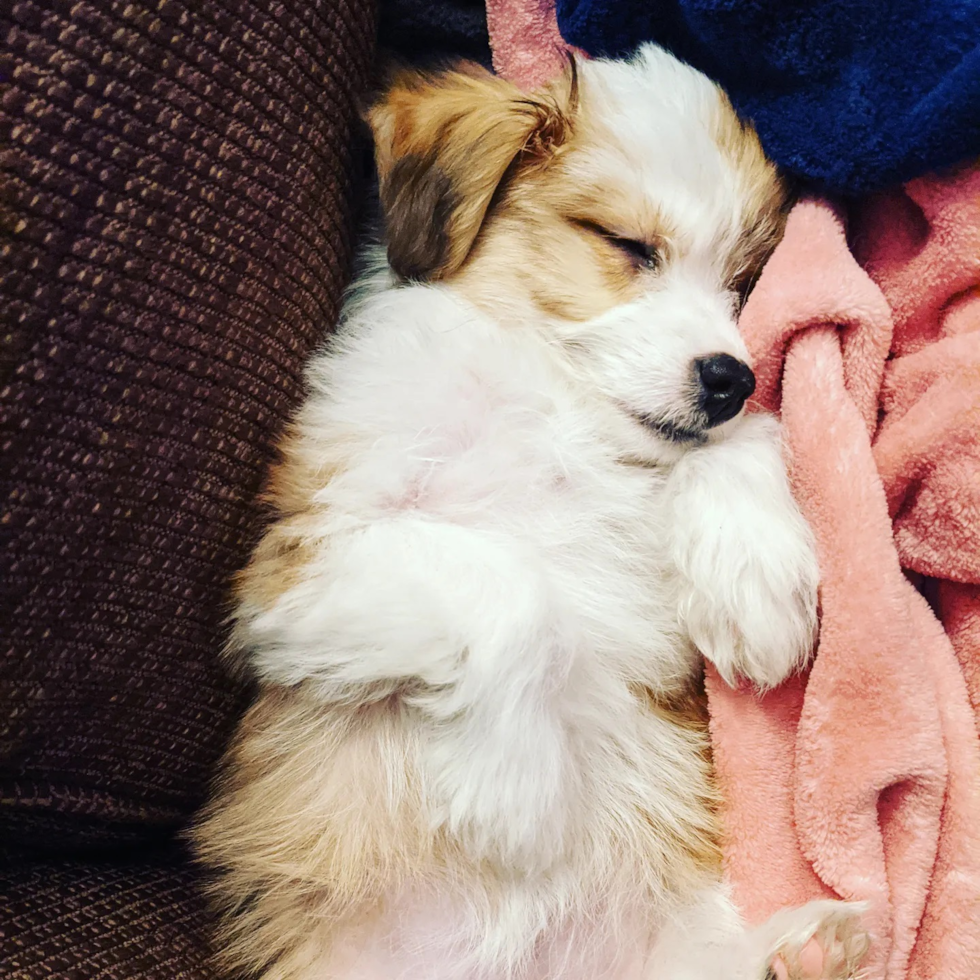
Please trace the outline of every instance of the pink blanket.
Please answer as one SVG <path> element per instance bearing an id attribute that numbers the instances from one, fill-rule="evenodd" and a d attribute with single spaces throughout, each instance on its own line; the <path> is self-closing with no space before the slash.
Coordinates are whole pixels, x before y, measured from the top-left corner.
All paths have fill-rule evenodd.
<path id="1" fill-rule="evenodd" d="M 756 922 L 780 907 L 827 895 L 869 900 L 875 942 L 866 967 L 869 980 L 977 980 L 980 973 L 980 306 L 980 167 L 944 177 L 924 179 L 862 203 L 851 218 L 850 244 L 842 215 L 824 201 L 801 202 L 743 314 L 743 329 L 757 367 L 759 404 L 782 413 L 798 497 L 817 535 L 822 569 L 821 629 L 817 655 L 808 674 L 761 698 L 747 688 L 732 692 L 714 674 L 708 678 L 715 758 L 726 801 L 727 865 L 741 907 Z M 562 49 L 550 0 L 488 0 L 488 17 L 497 70 L 529 88 L 559 68 Z"/>
<path id="2" fill-rule="evenodd" d="M 840 217 L 827 203 L 800 203 L 743 316 L 743 330 L 756 361 L 760 403 L 781 412 L 790 448 L 797 495 L 817 535 L 822 574 L 820 639 L 810 676 L 759 699 L 749 690 L 731 691 L 714 676 L 709 683 L 713 741 L 727 805 L 727 861 L 740 903 L 751 919 L 820 894 L 870 900 L 875 944 L 867 965 L 869 978 L 980 978 L 980 745 L 977 734 L 980 644 L 980 169 L 953 178 L 915 181 L 904 190 L 865 203 L 853 224 L 853 256 Z"/>

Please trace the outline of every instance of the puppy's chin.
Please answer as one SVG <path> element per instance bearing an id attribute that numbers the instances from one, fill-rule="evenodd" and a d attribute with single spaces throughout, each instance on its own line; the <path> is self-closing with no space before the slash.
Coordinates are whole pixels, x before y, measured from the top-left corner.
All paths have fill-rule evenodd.
<path id="1" fill-rule="evenodd" d="M 708 428 L 696 420 L 680 421 L 658 416 L 634 413 L 635 418 L 650 433 L 674 446 L 694 446 L 704 444 L 707 440 Z"/>
<path id="2" fill-rule="evenodd" d="M 653 416 L 648 416 L 617 406 L 613 428 L 614 438 L 620 449 L 619 461 L 625 465 L 645 469 L 669 468 L 692 449 L 708 441 L 708 432 L 693 426 L 689 428 L 682 423 Z"/>
<path id="3" fill-rule="evenodd" d="M 744 407 L 735 417 L 717 425 L 709 425 L 707 419 L 697 413 L 680 419 L 628 410 L 630 430 L 634 433 L 627 459 L 635 465 L 648 466 L 668 465 L 680 459 L 687 451 L 708 444 L 723 441 L 739 426 L 746 416 Z"/>

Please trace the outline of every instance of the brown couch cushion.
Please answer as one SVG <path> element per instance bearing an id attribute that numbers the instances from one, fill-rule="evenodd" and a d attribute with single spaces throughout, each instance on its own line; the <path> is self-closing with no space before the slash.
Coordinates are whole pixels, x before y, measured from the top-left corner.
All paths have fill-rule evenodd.
<path id="1" fill-rule="evenodd" d="M 218 980 L 218 974 L 210 965 L 208 942 L 209 918 L 191 872 L 175 857 L 132 864 L 43 863 L 0 872 L 0 977 L 11 980 Z"/>
<path id="2" fill-rule="evenodd" d="M 255 516 L 254 499 L 277 432 L 298 400 L 303 359 L 334 320 L 347 273 L 354 103 L 369 66 L 374 41 L 372 0 L 14 0 L 0 14 L 0 95 L 0 134 L 5 186 L 3 252 L 0 268 L 0 840 L 8 849 L 73 847 L 137 840 L 175 827 L 198 803 L 243 697 L 217 667 L 228 575 L 243 562 Z"/>

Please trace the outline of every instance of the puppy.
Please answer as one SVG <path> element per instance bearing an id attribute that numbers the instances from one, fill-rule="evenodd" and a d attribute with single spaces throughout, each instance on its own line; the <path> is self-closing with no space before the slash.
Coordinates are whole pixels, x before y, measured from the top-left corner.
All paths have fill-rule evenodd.
<path id="1" fill-rule="evenodd" d="M 744 927 L 722 884 L 705 726 L 694 709 L 701 652 L 727 678 L 772 687 L 804 663 L 814 634 L 817 572 L 811 536 L 790 495 L 774 419 L 742 410 L 755 384 L 735 322 L 741 295 L 780 235 L 784 193 L 755 136 L 712 82 L 650 45 L 629 62 L 592 61 L 531 96 L 472 66 L 438 76 L 399 74 L 368 116 L 375 138 L 388 254 L 375 249 L 350 297 L 338 333 L 308 367 L 309 397 L 287 436 L 268 493 L 274 516 L 237 586 L 231 654 L 258 678 L 261 693 L 240 727 L 213 802 L 196 832 L 197 853 L 215 872 L 214 892 L 225 914 L 221 945 L 229 966 L 269 980 L 756 980 L 775 975 L 851 977 L 867 943 L 854 906 L 828 900 L 781 912 L 759 928 Z"/>

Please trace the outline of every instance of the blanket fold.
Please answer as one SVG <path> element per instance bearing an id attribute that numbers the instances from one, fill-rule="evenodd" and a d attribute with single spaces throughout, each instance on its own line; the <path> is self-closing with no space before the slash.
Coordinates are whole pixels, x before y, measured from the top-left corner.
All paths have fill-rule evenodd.
<path id="1" fill-rule="evenodd" d="M 903 193 L 875 199 L 858 213 L 853 231 L 864 270 L 849 249 L 842 216 L 823 201 L 800 203 L 745 312 L 741 325 L 758 368 L 760 404 L 782 412 L 797 496 L 817 535 L 822 574 L 820 641 L 803 694 L 795 682 L 760 699 L 749 691 L 729 692 L 716 676 L 710 679 L 712 731 L 728 813 L 727 864 L 740 901 L 750 918 L 763 918 L 784 903 L 831 893 L 869 902 L 876 941 L 868 965 L 869 977 L 925 977 L 976 978 L 980 966 L 980 746 L 972 700 L 980 654 L 976 616 L 980 473 L 980 297 L 969 283 L 980 282 L 975 235 L 980 231 L 980 170 L 953 179 L 920 181 Z M 773 890 L 759 841 L 769 842 L 768 859 L 796 882 Z M 940 621 L 903 569 L 927 585 Z M 773 766 L 780 773 L 777 797 L 770 800 Z"/>

